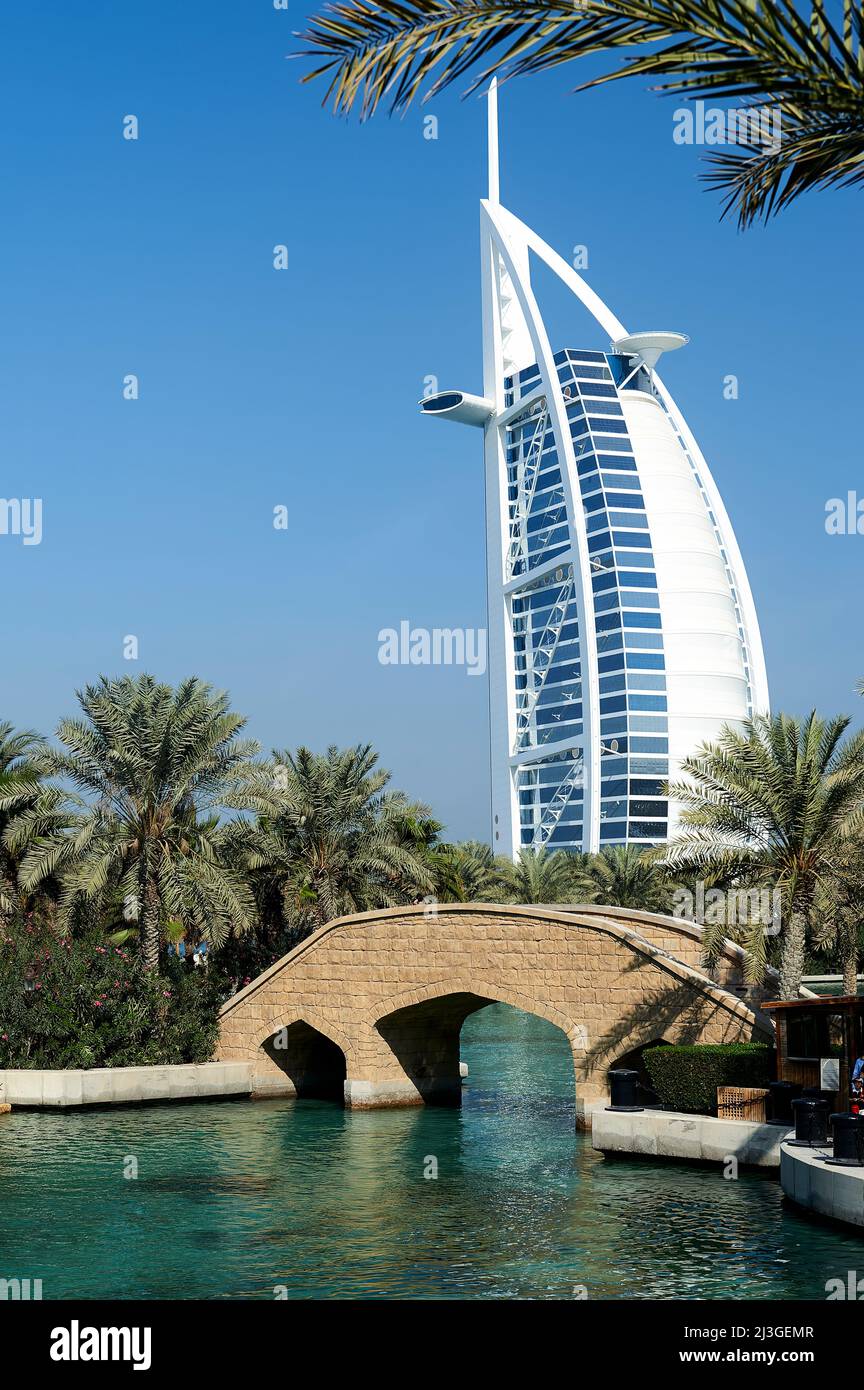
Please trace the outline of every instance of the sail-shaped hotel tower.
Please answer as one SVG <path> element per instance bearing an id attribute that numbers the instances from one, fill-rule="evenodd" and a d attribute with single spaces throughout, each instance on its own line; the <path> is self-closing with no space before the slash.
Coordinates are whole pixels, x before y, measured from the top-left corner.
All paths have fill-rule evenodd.
<path id="1" fill-rule="evenodd" d="M 710 471 L 682 415 L 654 369 L 660 354 L 687 342 L 681 333 L 630 333 L 573 268 L 499 203 L 496 89 L 489 92 L 489 197 L 481 202 L 484 395 L 448 390 L 422 400 L 422 411 L 483 429 L 486 487 L 492 820 L 494 850 L 514 856 L 521 847 L 595 851 L 611 844 L 662 842 L 674 830 L 675 808 L 663 795 L 663 784 L 703 740 L 715 738 L 722 726 L 768 708 L 767 678 L 755 606 L 735 535 Z M 599 331 L 590 349 L 552 348 L 533 292 L 529 264 L 532 254 L 550 269 L 593 317 Z"/>

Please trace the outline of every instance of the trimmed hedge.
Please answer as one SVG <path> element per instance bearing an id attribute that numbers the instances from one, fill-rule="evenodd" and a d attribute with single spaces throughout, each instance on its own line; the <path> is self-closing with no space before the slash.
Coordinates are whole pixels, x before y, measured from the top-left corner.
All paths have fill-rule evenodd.
<path id="1" fill-rule="evenodd" d="M 717 1115 L 717 1088 L 723 1086 L 766 1087 L 774 1074 L 774 1049 L 764 1043 L 739 1043 L 726 1045 L 668 1045 L 646 1049 L 642 1055 L 654 1088 L 661 1102 L 670 1109 L 683 1112 Z"/>

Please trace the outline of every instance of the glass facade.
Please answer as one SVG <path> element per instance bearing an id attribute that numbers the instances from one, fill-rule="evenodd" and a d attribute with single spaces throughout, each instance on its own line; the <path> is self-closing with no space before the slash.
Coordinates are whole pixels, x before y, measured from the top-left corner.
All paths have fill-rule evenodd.
<path id="1" fill-rule="evenodd" d="M 669 807 L 661 789 L 670 772 L 663 634 L 648 524 L 635 459 L 618 395 L 621 390 L 652 391 L 645 368 L 633 371 L 630 357 L 568 349 L 554 356 L 574 452 L 590 558 L 600 691 L 600 846 L 633 841 L 646 844 L 666 839 Z M 505 378 L 505 407 L 514 409 L 504 426 L 508 495 L 508 546 L 504 576 L 508 582 L 516 693 L 516 732 L 511 761 L 518 795 L 521 845 L 578 850 L 583 847 L 584 750 L 582 669 L 579 625 L 564 479 L 537 365 Z"/>

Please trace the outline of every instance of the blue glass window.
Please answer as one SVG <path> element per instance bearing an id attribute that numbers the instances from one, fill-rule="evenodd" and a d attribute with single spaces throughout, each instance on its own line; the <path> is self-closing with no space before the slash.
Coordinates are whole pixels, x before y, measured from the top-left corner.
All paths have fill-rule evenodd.
<path id="1" fill-rule="evenodd" d="M 650 536 L 628 531 L 615 531 L 613 537 L 616 547 L 620 546 L 633 548 L 638 547 L 650 548 L 651 545 Z M 627 518 L 628 524 L 633 524 L 632 518 Z"/>
<path id="2" fill-rule="evenodd" d="M 616 585 L 617 581 L 614 572 L 603 572 L 593 576 L 592 581 L 592 586 L 595 594 Z"/>
<path id="3" fill-rule="evenodd" d="M 625 489 L 632 492 L 641 492 L 641 482 L 638 476 L 632 476 L 613 474 L 604 469 L 600 475 L 606 489 Z"/>
<path id="4" fill-rule="evenodd" d="M 611 539 L 609 531 L 606 530 L 589 537 L 588 544 L 588 548 L 589 552 L 593 553 L 610 548 Z M 646 545 L 649 539 L 646 536 Z"/>
<path id="5" fill-rule="evenodd" d="M 574 349 L 568 348 L 565 353 L 570 361 L 584 361 L 594 363 L 601 363 L 605 365 L 606 361 L 606 354 L 602 352 L 594 350 L 590 350 Z"/>
<path id="6" fill-rule="evenodd" d="M 630 740 L 631 751 L 639 753 L 668 753 L 668 739 L 642 736 L 633 736 Z"/>
<path id="7" fill-rule="evenodd" d="M 640 492 L 633 494 L 627 492 L 607 491 L 607 503 L 612 507 L 627 508 L 644 511 L 644 501 Z M 633 517 L 632 524 L 639 524 L 637 519 Z M 634 480 L 638 487 L 638 479 Z M 626 525 L 628 519 L 624 519 Z"/>
<path id="8" fill-rule="evenodd" d="M 619 420 L 612 418 L 589 416 L 588 421 L 593 433 L 614 434 L 627 434 L 627 427 L 623 420 Z"/>
<path id="9" fill-rule="evenodd" d="M 665 759 L 648 757 L 632 757 L 630 764 L 631 773 L 638 774 L 652 774 L 665 777 L 668 773 L 668 765 Z"/>
<path id="10" fill-rule="evenodd" d="M 601 732 L 603 736 L 608 736 L 627 733 L 627 717 L 617 716 L 610 717 L 601 717 Z M 620 748 L 615 751 L 622 751 Z"/>
<path id="11" fill-rule="evenodd" d="M 654 569 L 654 562 L 651 554 L 619 550 L 617 557 L 618 564 L 623 568 L 627 566 L 635 566 L 650 569 Z M 627 579 L 629 583 L 643 584 L 643 579 Z"/>
<path id="12" fill-rule="evenodd" d="M 635 458 L 622 454 L 621 456 L 599 452 L 596 455 L 598 464 L 602 467 L 614 469 L 620 471 L 627 471 L 636 472 L 636 467 Z M 603 447 L 607 447 L 604 442 Z"/>
<path id="13" fill-rule="evenodd" d="M 635 588 L 656 589 L 657 585 L 656 575 L 652 573 L 635 573 L 622 570 L 618 577 L 622 588 Z M 648 562 L 652 562 L 650 557 L 645 557 Z"/>
<path id="14" fill-rule="evenodd" d="M 663 800 L 632 800 L 630 804 L 630 815 L 634 817 L 668 817 L 668 802 Z"/>
<path id="15" fill-rule="evenodd" d="M 627 782 L 626 778 L 608 778 L 603 777 L 602 780 L 602 787 L 601 794 L 603 798 L 610 797 L 616 797 L 626 795 L 627 791 Z"/>
<path id="16" fill-rule="evenodd" d="M 627 707 L 627 700 L 625 695 L 616 695 L 600 699 L 600 709 L 602 714 L 612 714 L 618 711 L 624 711 Z"/>
<path id="17" fill-rule="evenodd" d="M 632 691 L 666 691 L 666 680 L 665 675 L 656 675 L 640 671 L 631 673 L 628 677 L 628 688 Z"/>
<path id="18" fill-rule="evenodd" d="M 617 398 L 617 390 L 615 386 L 611 384 L 602 384 L 598 382 L 591 382 L 590 384 L 586 383 L 582 391 L 583 397 L 598 397 L 600 396 Z"/>
<path id="19" fill-rule="evenodd" d="M 613 589 L 605 593 L 595 594 L 594 605 L 595 613 L 599 613 L 617 607 L 619 600 L 617 590 Z"/>
<path id="20" fill-rule="evenodd" d="M 661 616 L 659 612 L 636 612 L 628 611 L 625 615 L 625 627 L 636 629 L 661 629 Z"/>
<path id="21" fill-rule="evenodd" d="M 643 651 L 627 651 L 626 656 L 626 665 L 628 669 L 665 670 L 665 659 L 662 653 L 655 653 Z"/>
<path id="22" fill-rule="evenodd" d="M 624 653 L 620 651 L 609 656 L 602 656 L 598 658 L 598 669 L 601 673 L 613 671 L 621 669 L 624 665 Z M 628 654 L 628 666 L 635 657 L 642 657 L 644 654 Z M 649 655 L 648 659 L 657 659 Z"/>
<path id="23" fill-rule="evenodd" d="M 629 790 L 631 795 L 651 796 L 658 796 L 662 794 L 664 785 L 663 781 L 658 778 L 631 778 L 629 784 Z"/>
<path id="24" fill-rule="evenodd" d="M 617 612 L 610 613 L 599 615 L 596 619 L 595 625 L 598 632 L 607 632 L 621 627 L 621 614 Z"/>
<path id="25" fill-rule="evenodd" d="M 618 822 L 613 822 L 601 821 L 600 828 L 600 842 L 622 840 L 626 837 L 626 822 L 622 821 Z"/>
<path id="26" fill-rule="evenodd" d="M 631 693 L 629 697 L 629 708 L 634 711 L 654 711 L 661 712 L 667 710 L 667 697 L 659 695 L 643 695 Z"/>
<path id="27" fill-rule="evenodd" d="M 664 714 L 635 714 L 631 713 L 629 717 L 630 733 L 663 734 L 668 733 L 668 721 Z"/>
<path id="28" fill-rule="evenodd" d="M 600 443 L 600 447 L 607 452 L 620 452 L 626 454 L 632 454 L 632 446 L 629 439 L 604 438 Z"/>

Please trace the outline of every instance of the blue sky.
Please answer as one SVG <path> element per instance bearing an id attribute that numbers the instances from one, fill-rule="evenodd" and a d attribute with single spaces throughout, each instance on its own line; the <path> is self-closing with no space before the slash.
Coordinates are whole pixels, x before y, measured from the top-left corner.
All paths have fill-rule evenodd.
<path id="1" fill-rule="evenodd" d="M 275 11 L 270 0 L 180 6 L 161 0 L 8 6 L 0 45 L 3 207 L 0 288 L 0 496 L 43 498 L 43 543 L 0 535 L 0 717 L 48 731 L 74 707 L 74 689 L 99 675 L 149 670 L 169 682 L 193 672 L 228 690 L 263 747 L 373 742 L 398 785 L 430 802 L 454 837 L 488 835 L 487 684 L 456 668 L 380 666 L 377 632 L 406 618 L 415 626 L 478 627 L 485 623 L 483 500 L 479 435 L 418 416 L 425 376 L 473 390 L 481 386 L 477 201 L 484 191 L 484 107 L 454 91 L 398 120 L 341 121 L 320 106 L 324 88 L 299 86 L 300 65 L 287 61 L 304 7 Z M 740 234 L 698 180 L 701 151 L 673 143 L 675 103 L 634 82 L 574 95 L 574 70 L 506 85 L 501 98 L 503 201 L 565 255 L 586 244 L 589 280 L 629 328 L 680 328 L 693 340 L 664 371 L 711 465 L 740 539 L 761 620 L 774 708 L 864 714 L 853 688 L 864 669 L 860 596 L 864 537 L 825 534 L 825 501 L 864 488 L 858 439 L 861 195 L 847 191 L 811 196 L 769 227 Z M 558 302 L 549 305 L 556 345 L 606 346 L 576 305 L 568 322 Z M 273 270 L 273 245 L 288 245 L 288 270 Z M 125 115 L 139 117 L 139 140 L 121 138 Z M 125 635 L 138 636 L 139 662 L 123 660 Z M 123 400 L 123 377 L 139 377 L 139 400 Z M 726 375 L 739 377 L 739 399 L 723 399 Z M 424 139 L 424 115 L 438 117 L 438 140 Z M 272 527 L 276 505 L 288 508 L 287 530 Z"/>

